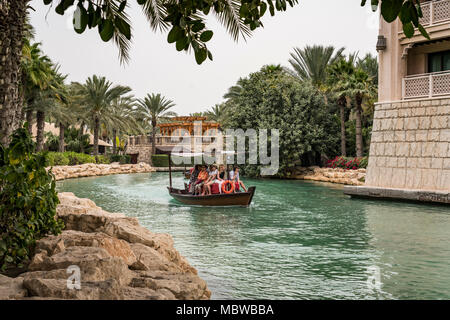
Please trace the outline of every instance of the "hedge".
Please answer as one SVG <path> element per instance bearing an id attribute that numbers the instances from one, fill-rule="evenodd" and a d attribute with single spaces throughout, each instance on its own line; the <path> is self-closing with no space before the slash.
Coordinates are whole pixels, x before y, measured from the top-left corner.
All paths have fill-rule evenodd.
<path id="1" fill-rule="evenodd" d="M 48 152 L 47 158 L 50 166 L 67 165 L 75 165 L 89 163 L 108 164 L 111 162 L 109 157 L 101 155 L 95 156 L 88 155 L 88 154 L 72 152 L 66 152 L 62 153 L 56 152 Z"/>
<path id="2" fill-rule="evenodd" d="M 152 158 L 152 165 L 155 167 L 167 167 L 169 166 L 168 155 L 153 155 Z"/>
<path id="3" fill-rule="evenodd" d="M 131 156 L 129 155 L 110 155 L 109 159 L 110 159 L 111 162 L 119 162 L 121 164 L 127 164 L 131 163 Z"/>

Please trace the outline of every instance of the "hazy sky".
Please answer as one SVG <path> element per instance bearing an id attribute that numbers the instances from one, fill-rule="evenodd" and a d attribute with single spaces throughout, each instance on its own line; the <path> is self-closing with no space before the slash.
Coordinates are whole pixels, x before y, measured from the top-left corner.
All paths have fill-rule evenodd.
<path id="1" fill-rule="evenodd" d="M 215 104 L 223 101 L 222 96 L 238 79 L 258 70 L 265 64 L 280 64 L 287 67 L 292 48 L 315 44 L 332 45 L 339 47 L 346 47 L 348 51 L 359 51 L 361 56 L 369 52 L 376 54 L 375 46 L 378 32 L 378 14 L 370 11 L 368 6 L 364 8 L 360 7 L 361 0 L 300 0 L 300 4 L 283 12 L 277 12 L 274 18 L 267 13 L 263 19 L 264 27 L 256 30 L 253 36 L 245 41 L 234 42 L 212 15 L 207 26 L 214 31 L 214 38 L 208 43 L 214 57 L 214 61 L 207 60 L 200 66 L 196 64 L 193 54 L 176 51 L 175 45 L 166 43 L 167 34 L 153 33 L 135 1 L 129 1 L 132 6 L 128 10 L 132 20 L 133 32 L 133 41 L 130 64 L 121 65 L 118 60 L 116 47 L 111 43 L 102 42 L 96 29 L 88 30 L 82 35 L 75 34 L 71 26 L 72 17 L 68 15 L 60 16 L 43 4 L 43 0 L 32 0 L 31 5 L 36 11 L 31 13 L 32 23 L 37 32 L 36 40 L 43 43 L 43 50 L 55 62 L 61 64 L 61 71 L 69 75 L 68 81 L 83 81 L 94 74 L 105 76 L 114 83 L 130 86 L 137 97 L 142 97 L 148 93 L 160 93 L 176 102 L 175 111 L 182 115 L 206 110 Z"/>

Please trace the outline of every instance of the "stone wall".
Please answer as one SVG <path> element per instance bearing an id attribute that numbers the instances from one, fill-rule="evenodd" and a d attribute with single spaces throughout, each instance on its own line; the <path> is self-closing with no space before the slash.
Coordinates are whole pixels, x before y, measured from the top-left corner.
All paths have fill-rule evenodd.
<path id="1" fill-rule="evenodd" d="M 366 186 L 423 190 L 450 191 L 450 99 L 427 99 L 421 100 L 377 104 L 375 110 L 369 160 L 366 179 Z"/>
<path id="2" fill-rule="evenodd" d="M 152 146 L 150 145 L 128 145 L 127 148 L 126 153 L 129 154 L 138 154 L 138 160 L 137 158 L 138 163 L 143 162 L 149 164 L 151 163 L 151 154 Z"/>
<path id="3" fill-rule="evenodd" d="M 60 166 L 48 167 L 47 170 L 52 169 L 52 171 L 55 176 L 55 180 L 61 180 L 73 178 L 86 177 L 99 176 L 117 174 L 142 173 L 153 172 L 156 170 L 146 163 L 141 163 L 135 164 L 128 164 L 120 165 L 119 163 L 105 164 L 94 164 L 90 163 L 78 165 L 70 166 Z"/>
<path id="4" fill-rule="evenodd" d="M 292 175 L 292 179 L 303 180 L 307 180 L 325 182 L 357 186 L 363 185 L 366 173 L 366 169 L 351 170 L 347 170 L 340 168 L 322 168 L 315 166 L 311 167 L 296 167 Z"/>

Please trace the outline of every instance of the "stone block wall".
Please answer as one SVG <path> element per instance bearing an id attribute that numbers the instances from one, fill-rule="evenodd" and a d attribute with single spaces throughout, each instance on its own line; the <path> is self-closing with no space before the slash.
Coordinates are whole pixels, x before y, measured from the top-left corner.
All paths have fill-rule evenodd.
<path id="1" fill-rule="evenodd" d="M 152 146 L 150 145 L 128 145 L 127 148 L 126 153 L 129 154 L 138 154 L 138 163 L 143 162 L 149 164 L 151 163 L 151 152 Z"/>
<path id="2" fill-rule="evenodd" d="M 450 99 L 430 99 L 377 104 L 375 110 L 369 160 L 365 185 L 377 187 L 428 190 L 435 190 L 450 191 Z"/>

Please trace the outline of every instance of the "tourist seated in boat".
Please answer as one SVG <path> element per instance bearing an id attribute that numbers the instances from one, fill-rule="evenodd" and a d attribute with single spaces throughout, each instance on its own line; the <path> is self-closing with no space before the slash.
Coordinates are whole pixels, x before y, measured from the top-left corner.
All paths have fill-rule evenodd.
<path id="1" fill-rule="evenodd" d="M 219 166 L 219 170 L 217 178 L 215 182 L 219 185 L 218 186 L 219 193 L 222 193 L 222 185 L 225 179 L 226 170 L 225 169 L 225 164 L 224 166 L 223 164 Z"/>
<path id="2" fill-rule="evenodd" d="M 190 174 L 189 185 L 189 192 L 193 194 L 194 194 L 195 188 L 194 189 L 196 180 L 197 181 L 199 173 L 200 173 L 200 167 L 199 165 L 195 165 L 193 169 Z"/>
<path id="3" fill-rule="evenodd" d="M 211 193 L 211 186 L 216 182 L 218 174 L 218 170 L 216 165 L 211 165 L 210 168 L 208 180 L 205 183 L 204 187 L 204 191 L 203 195 L 205 194 L 210 195 Z"/>
<path id="4" fill-rule="evenodd" d="M 200 195 L 198 194 L 203 194 L 204 190 L 203 189 L 204 184 L 207 180 L 209 176 L 208 175 L 207 169 L 206 166 L 202 166 L 194 186 L 195 190 L 195 194 Z"/>
<path id="5" fill-rule="evenodd" d="M 242 187 L 245 192 L 247 192 L 247 189 L 244 184 L 240 179 L 239 174 L 239 167 L 237 166 L 235 166 L 233 171 L 230 172 L 230 179 L 231 181 L 236 183 L 238 188 L 235 188 L 235 190 L 241 187 Z"/>

